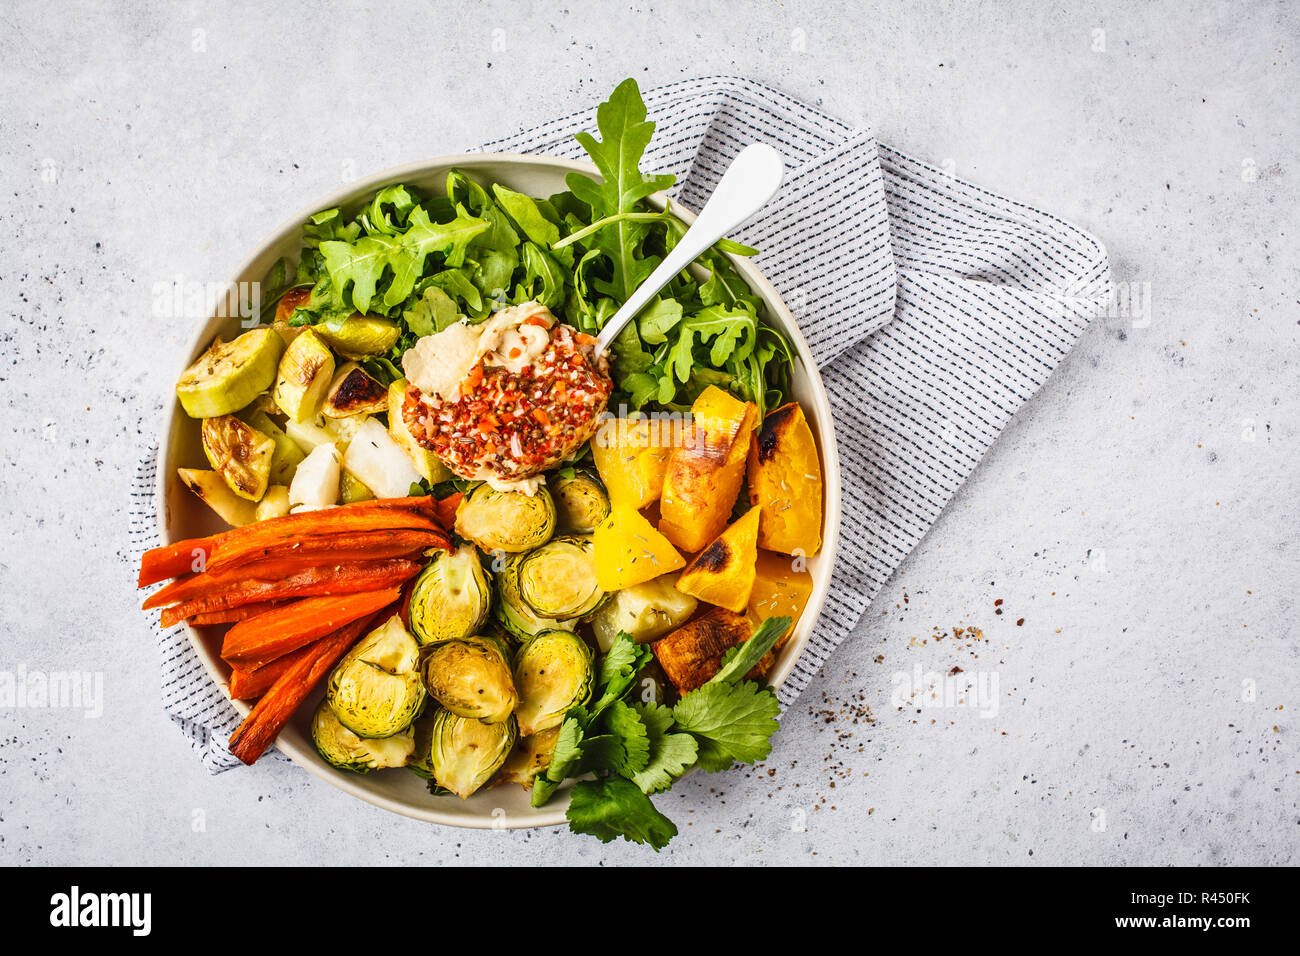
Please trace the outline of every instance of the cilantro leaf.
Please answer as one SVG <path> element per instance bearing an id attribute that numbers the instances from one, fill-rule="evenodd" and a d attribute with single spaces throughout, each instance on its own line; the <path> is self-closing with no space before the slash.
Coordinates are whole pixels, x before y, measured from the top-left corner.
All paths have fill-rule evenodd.
<path id="1" fill-rule="evenodd" d="M 566 815 L 572 832 L 593 835 L 605 844 L 620 836 L 631 842 L 650 845 L 658 852 L 678 833 L 676 826 L 658 810 L 637 785 L 622 777 L 614 776 L 601 780 L 580 782 L 574 786 Z"/>
<path id="2" fill-rule="evenodd" d="M 742 680 L 762 659 L 785 633 L 793 622 L 791 617 L 784 616 L 766 618 L 746 641 L 730 649 L 724 657 L 720 667 L 709 683 L 724 683 L 733 684 Z"/>
<path id="3" fill-rule="evenodd" d="M 620 631 L 611 647 L 602 660 L 595 687 L 601 695 L 591 710 L 593 717 L 598 715 L 614 702 L 621 699 L 634 684 L 640 671 L 650 660 L 652 653 L 648 646 L 634 642 L 625 632 Z"/>
<path id="4" fill-rule="evenodd" d="M 639 714 L 647 735 L 649 746 L 648 760 L 644 768 L 629 778 L 646 793 L 650 794 L 668 789 L 675 779 L 696 762 L 698 749 L 695 738 L 687 733 L 671 733 L 673 714 L 670 708 L 651 702 L 633 705 Z"/>
<path id="5" fill-rule="evenodd" d="M 734 760 L 749 763 L 765 758 L 771 751 L 770 737 L 778 728 L 779 703 L 771 690 L 749 681 L 738 684 L 708 683 L 685 694 L 673 707 L 673 716 L 678 728 L 696 736 L 699 748 L 699 763 L 704 769 L 714 771 L 727 769 Z"/>
<path id="6" fill-rule="evenodd" d="M 582 738 L 585 732 L 586 715 L 581 708 L 573 708 L 562 722 L 550 763 L 545 773 L 535 777 L 531 795 L 531 806 L 540 808 L 547 802 L 561 783 L 576 769 L 583 756 Z"/>
<path id="7" fill-rule="evenodd" d="M 617 738 L 621 745 L 621 755 L 611 767 L 613 771 L 629 778 L 646 768 L 649 760 L 649 742 L 647 728 L 637 710 L 619 699 L 613 703 L 606 713 L 604 722 L 611 735 Z"/>

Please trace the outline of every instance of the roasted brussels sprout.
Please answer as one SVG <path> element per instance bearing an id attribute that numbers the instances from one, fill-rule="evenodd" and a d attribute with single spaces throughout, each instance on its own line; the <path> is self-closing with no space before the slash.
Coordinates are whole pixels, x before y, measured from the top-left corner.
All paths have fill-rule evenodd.
<path id="1" fill-rule="evenodd" d="M 493 612 L 503 627 L 516 638 L 523 641 L 542 631 L 555 629 L 574 630 L 575 621 L 559 621 L 537 616 L 523 599 L 520 593 L 518 574 L 519 565 L 525 556 L 520 555 L 507 560 L 503 569 L 495 575 L 498 599 Z"/>
<path id="2" fill-rule="evenodd" d="M 680 591 L 675 586 L 677 573 L 670 573 L 616 592 L 591 618 L 591 624 L 601 650 L 607 652 L 620 631 L 624 631 L 638 643 L 650 642 L 662 637 L 685 622 L 694 612 L 698 603 L 695 598 Z"/>
<path id="3" fill-rule="evenodd" d="M 389 737 L 407 728 L 419 712 L 425 700 L 425 692 L 417 669 L 419 645 L 403 625 L 399 617 L 395 615 L 362 638 L 339 663 L 331 674 L 327 685 L 326 700 L 341 724 L 359 736 L 373 738 Z"/>
<path id="4" fill-rule="evenodd" d="M 409 729 L 413 739 L 413 751 L 405 763 L 408 770 L 427 780 L 432 780 L 433 774 L 431 759 L 432 734 L 434 721 L 440 709 L 435 706 L 430 706 L 413 721 Z"/>
<path id="5" fill-rule="evenodd" d="M 604 486 L 596 476 L 588 472 L 579 470 L 568 476 L 556 476 L 549 481 L 556 507 L 558 524 L 564 530 L 584 534 L 590 534 L 610 514 L 610 501 Z"/>
<path id="6" fill-rule="evenodd" d="M 509 755 L 519 734 L 513 717 L 494 724 L 458 716 L 446 710 L 439 710 L 433 719 L 431 731 L 430 759 L 435 783 L 465 800 L 482 786 L 501 766 Z"/>
<path id="7" fill-rule="evenodd" d="M 538 487 L 533 495 L 512 491 L 497 491 L 484 482 L 476 487 L 458 506 L 455 522 L 455 531 L 487 553 L 499 551 L 512 554 L 531 550 L 549 541 L 556 525 L 556 510 L 553 498 L 544 486 Z"/>
<path id="8" fill-rule="evenodd" d="M 404 766 L 415 752 L 415 738 L 410 728 L 386 738 L 374 739 L 360 737 L 341 724 L 326 701 L 322 701 L 314 714 L 311 727 L 313 741 L 320 755 L 326 762 L 339 769 L 360 773 L 368 773 L 373 770 Z"/>
<path id="9" fill-rule="evenodd" d="M 592 541 L 589 536 L 571 535 L 556 538 L 520 557 L 517 571 L 519 596 L 538 617 L 564 620 L 587 616 L 598 609 L 608 594 L 598 586 Z"/>
<path id="10" fill-rule="evenodd" d="M 509 783 L 517 783 L 527 789 L 532 787 L 534 779 L 549 768 L 560 730 L 556 727 L 527 737 L 520 737 L 507 759 L 493 779 L 492 786 L 497 786 Z"/>
<path id="11" fill-rule="evenodd" d="M 527 736 L 559 726 L 569 709 L 587 703 L 593 679 L 593 653 L 584 640 L 573 632 L 561 630 L 547 630 L 533 636 L 521 648 L 516 656 L 514 680 L 520 699 L 516 712 L 520 733 Z"/>
<path id="12" fill-rule="evenodd" d="M 437 551 L 416 579 L 411 589 L 408 615 L 412 632 L 421 644 L 467 637 L 476 633 L 487 619 L 491 602 L 491 594 L 488 576 L 475 549 L 470 546 L 463 546 L 453 551 Z"/>
<path id="13" fill-rule="evenodd" d="M 513 680 L 508 649 L 500 638 L 490 635 L 440 641 L 423 647 L 420 656 L 420 671 L 426 691 L 444 708 L 459 716 L 478 719 L 490 723 L 505 721 L 512 714 L 518 700 Z"/>

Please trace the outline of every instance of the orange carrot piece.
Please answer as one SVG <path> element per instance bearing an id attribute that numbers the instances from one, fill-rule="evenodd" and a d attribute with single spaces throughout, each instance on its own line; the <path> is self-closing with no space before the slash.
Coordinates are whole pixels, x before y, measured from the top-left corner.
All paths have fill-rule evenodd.
<path id="1" fill-rule="evenodd" d="M 229 740 L 230 752 L 247 765 L 252 765 L 272 743 L 314 687 L 334 666 L 358 638 L 372 619 L 374 614 L 368 614 L 349 623 L 313 644 L 314 652 L 303 656 L 286 669 L 261 697 Z"/>
<path id="2" fill-rule="evenodd" d="M 178 578 L 149 596 L 141 607 L 147 609 L 190 600 L 242 581 L 274 581 L 289 577 L 309 568 L 340 565 L 353 562 L 410 557 L 415 558 L 428 548 L 447 547 L 449 542 L 442 532 L 409 530 L 405 531 L 381 531 L 305 539 L 259 552 L 258 559 L 234 565 L 211 563 L 205 572 Z"/>
<path id="3" fill-rule="evenodd" d="M 252 603 L 226 609 L 199 613 L 188 618 L 188 623 L 195 626 L 215 625 L 238 622 L 265 612 L 286 602 L 280 601 L 266 601 L 268 602 Z"/>
<path id="4" fill-rule="evenodd" d="M 444 529 L 453 527 L 457 509 L 464 496 L 458 491 L 447 497 L 434 501 L 433 508 L 434 516 Z"/>
<path id="5" fill-rule="evenodd" d="M 226 554 L 255 551 L 261 548 L 309 536 L 369 530 L 404 529 L 442 530 L 432 518 L 433 499 L 429 496 L 392 499 L 380 499 L 353 503 L 329 509 L 297 513 L 250 524 L 206 538 L 188 539 L 149 550 L 142 558 L 138 586 L 142 587 L 192 570 L 196 551 L 205 552 L 207 563 Z"/>
<path id="6" fill-rule="evenodd" d="M 333 596 L 310 597 L 279 607 L 235 624 L 225 635 L 221 656 L 230 663 L 252 671 L 354 621 L 367 616 L 398 600 L 402 588 L 395 586 L 381 590 Z"/>
<path id="7" fill-rule="evenodd" d="M 251 551 L 225 552 L 217 555 L 208 565 L 208 574 L 223 574 L 237 570 L 240 576 L 267 576 L 259 570 L 263 562 L 281 561 L 301 567 L 355 560 L 374 559 L 403 556 L 434 547 L 448 547 L 449 541 L 444 531 L 419 529 L 382 529 L 308 537 L 270 545 Z"/>
<path id="8" fill-rule="evenodd" d="M 282 675 L 305 657 L 310 657 L 318 653 L 322 642 L 330 639 L 326 637 L 317 640 L 277 659 L 254 671 L 250 671 L 240 667 L 232 668 L 228 689 L 231 700 L 252 700 L 263 696 Z"/>
<path id="9" fill-rule="evenodd" d="M 218 587 L 211 592 L 168 608 L 162 612 L 162 625 L 167 627 L 198 614 L 224 610 L 247 604 L 277 600 L 372 591 L 399 584 L 415 575 L 422 566 L 420 562 L 402 559 L 387 560 L 308 568 L 279 581 L 250 580 Z"/>
<path id="10" fill-rule="evenodd" d="M 204 567 L 218 536 L 212 536 L 207 538 L 187 539 L 147 551 L 142 557 L 137 586 L 142 587 Z"/>

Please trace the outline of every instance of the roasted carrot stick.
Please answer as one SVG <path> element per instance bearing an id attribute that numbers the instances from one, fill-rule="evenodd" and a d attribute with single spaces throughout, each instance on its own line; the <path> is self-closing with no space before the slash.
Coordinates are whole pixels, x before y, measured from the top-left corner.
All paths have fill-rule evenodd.
<path id="1" fill-rule="evenodd" d="M 371 530 L 404 529 L 442 530 L 432 516 L 433 498 L 427 496 L 395 499 L 381 499 L 354 503 L 330 509 L 292 514 L 239 527 L 207 538 L 189 539 L 152 549 L 143 556 L 138 583 L 141 587 L 194 570 L 195 552 L 201 552 L 209 563 L 220 555 L 243 553 L 309 536 Z"/>
<path id="2" fill-rule="evenodd" d="M 399 598 L 401 589 L 396 586 L 381 590 L 342 595 L 305 598 L 237 623 L 225 634 L 221 656 L 230 663 L 251 671 L 363 617 L 370 615 Z"/>
<path id="3" fill-rule="evenodd" d="M 188 623 L 197 626 L 214 625 L 237 622 L 255 616 L 285 603 L 281 601 L 269 601 L 265 602 L 247 604 L 236 607 L 220 610 L 200 613 L 192 616 L 188 619 Z"/>
<path id="4" fill-rule="evenodd" d="M 297 660 L 280 675 L 260 699 L 230 739 L 229 746 L 231 753 L 250 766 L 264 753 L 311 691 L 359 637 L 372 618 L 372 613 L 353 621 L 313 644 L 314 652 Z"/>
<path id="5" fill-rule="evenodd" d="M 253 700 L 265 694 L 284 673 L 305 657 L 313 656 L 318 652 L 322 642 L 330 639 L 325 637 L 281 657 L 254 671 L 250 671 L 240 667 L 232 668 L 229 684 L 229 694 L 232 700 Z"/>
<path id="6" fill-rule="evenodd" d="M 433 512 L 435 517 L 444 528 L 448 529 L 453 527 L 455 521 L 456 511 L 463 497 L 463 493 L 457 492 L 444 498 L 433 501 Z"/>
<path id="7" fill-rule="evenodd" d="M 192 571 L 200 570 L 205 566 L 214 544 L 220 535 L 205 538 L 187 539 L 149 550 L 142 556 L 138 582 L 138 588 Z"/>
<path id="8" fill-rule="evenodd" d="M 279 581 L 252 580 L 224 585 L 219 584 L 210 592 L 168 608 L 162 612 L 162 626 L 168 627 L 195 615 L 228 609 L 252 603 L 326 595 L 338 595 L 377 590 L 399 584 L 414 576 L 421 568 L 421 562 L 402 559 L 376 561 L 308 568 Z"/>
<path id="9" fill-rule="evenodd" d="M 384 529 L 307 537 L 271 545 L 252 551 L 225 552 L 217 555 L 208 565 L 208 574 L 223 574 L 237 569 L 242 576 L 266 576 L 256 569 L 264 562 L 280 560 L 288 564 L 297 563 L 298 567 L 355 560 L 397 557 L 434 547 L 446 547 L 449 543 L 447 536 L 441 531 L 414 529 Z"/>
<path id="10" fill-rule="evenodd" d="M 446 547 L 449 543 L 445 535 L 439 532 L 409 530 L 405 531 L 381 531 L 311 538 L 265 550 L 258 560 L 232 566 L 212 563 L 205 572 L 178 578 L 149 596 L 142 605 L 142 610 L 190 600 L 234 584 L 250 580 L 265 581 L 281 580 L 313 567 L 336 566 L 347 563 L 408 557 L 413 559 L 429 548 Z"/>

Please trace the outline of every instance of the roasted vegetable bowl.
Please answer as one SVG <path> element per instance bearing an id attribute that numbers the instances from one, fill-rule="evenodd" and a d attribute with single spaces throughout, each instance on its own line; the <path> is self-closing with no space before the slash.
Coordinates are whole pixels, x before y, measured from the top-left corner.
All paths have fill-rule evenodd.
<path id="1" fill-rule="evenodd" d="M 461 156 L 394 170 L 330 197 L 277 232 L 238 274 L 262 277 L 258 325 L 214 317 L 198 336 L 161 449 L 159 524 L 165 542 L 142 559 L 141 587 L 173 579 L 145 601 L 167 625 L 184 624 L 202 658 L 246 718 L 229 747 L 250 764 L 272 744 L 331 784 L 396 812 L 453 825 L 491 827 L 568 823 L 576 831 L 663 846 L 676 830 L 651 799 L 694 768 L 715 771 L 767 756 L 779 709 L 773 689 L 788 676 L 825 598 L 839 528 L 839 480 L 827 396 L 790 312 L 735 243 L 722 242 L 666 288 L 604 356 L 590 351 L 595 332 L 691 221 L 657 196 L 670 180 L 609 158 L 650 123 L 630 80 L 599 111 L 601 139 L 582 139 L 597 166 L 531 157 Z"/>

